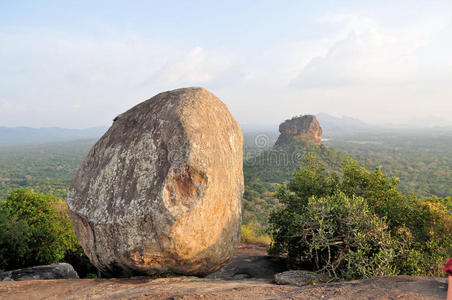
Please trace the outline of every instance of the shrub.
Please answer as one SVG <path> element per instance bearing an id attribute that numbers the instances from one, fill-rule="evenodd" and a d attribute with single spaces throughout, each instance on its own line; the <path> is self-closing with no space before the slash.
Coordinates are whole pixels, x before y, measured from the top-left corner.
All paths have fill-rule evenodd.
<path id="1" fill-rule="evenodd" d="M 24 257 L 27 253 L 27 239 L 28 225 L 25 221 L 10 217 L 2 210 L 0 210 L 0 271 L 22 266 Z"/>
<path id="2" fill-rule="evenodd" d="M 287 256 L 288 262 L 292 267 L 308 267 L 321 272 L 326 272 L 334 278 L 359 278 L 398 274 L 421 275 L 441 275 L 438 266 L 444 263 L 452 251 L 452 217 L 450 213 L 450 198 L 431 198 L 421 199 L 399 193 L 397 189 L 399 179 L 385 176 L 379 169 L 370 172 L 349 159 L 344 165 L 342 174 L 328 173 L 314 156 L 306 156 L 303 167 L 293 177 L 289 183 L 281 185 L 276 195 L 281 203 L 281 207 L 272 212 L 269 219 L 269 232 L 273 240 L 269 253 Z"/>
<path id="3" fill-rule="evenodd" d="M 1 268 L 6 269 L 12 269 L 44 264 L 48 264 L 58 262 L 62 260 L 68 250 L 75 249 L 78 244 L 71 225 L 67 216 L 56 208 L 66 205 L 53 196 L 35 193 L 27 189 L 19 189 L 12 192 L 0 205 L 0 221 L 1 225 L 0 234 L 0 260 Z"/>

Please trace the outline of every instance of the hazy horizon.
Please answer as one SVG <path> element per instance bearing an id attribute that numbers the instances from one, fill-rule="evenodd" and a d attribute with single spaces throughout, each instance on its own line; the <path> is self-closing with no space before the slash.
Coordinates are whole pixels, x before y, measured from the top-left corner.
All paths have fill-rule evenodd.
<path id="1" fill-rule="evenodd" d="M 373 124 L 360 119 L 347 116 L 336 116 L 322 112 L 316 115 L 321 126 L 325 131 L 324 125 L 331 126 L 346 126 L 340 129 L 341 132 L 353 132 L 353 130 L 360 129 L 369 130 L 374 132 L 380 129 L 384 131 L 387 130 L 421 129 L 440 128 L 447 130 L 452 130 L 452 123 L 446 123 L 443 119 L 436 123 L 432 122 L 433 120 L 426 116 L 423 120 L 418 119 L 414 119 L 410 122 L 397 124 L 388 123 L 382 124 Z M 292 115 L 280 120 L 276 123 L 239 123 L 243 131 L 248 133 L 259 132 L 278 132 L 279 125 L 285 121 L 299 115 Z M 73 128 L 69 127 L 49 126 L 4 126 L 0 124 L 0 129 L 4 128 L 9 129 L 19 129 L 23 128 L 35 130 L 46 129 L 52 129 L 73 131 L 82 130 L 99 130 L 97 129 L 107 130 L 112 125 L 113 121 L 109 124 L 102 124 L 97 126 Z M 325 122 L 329 124 L 324 124 L 324 121 L 331 118 L 335 119 Z M 325 119 L 319 118 L 319 115 L 323 115 Z"/>
<path id="2" fill-rule="evenodd" d="M 188 86 L 202 86 L 214 93 L 227 105 L 233 115 L 241 124 L 272 125 L 296 115 L 326 113 L 336 117 L 349 116 L 373 125 L 415 126 L 430 122 L 429 126 L 452 126 L 452 1 L 382 1 L 375 4 L 351 1 L 339 5 L 332 2 L 288 1 L 283 4 L 270 1 L 213 3 L 205 1 L 179 2 L 131 1 L 126 4 L 111 2 L 66 1 L 62 2 L 36 1 L 32 3 L 20 2 L 0 2 L 0 126 L 11 127 L 21 126 L 32 127 L 88 128 L 109 125 L 115 116 L 160 92 Z"/>

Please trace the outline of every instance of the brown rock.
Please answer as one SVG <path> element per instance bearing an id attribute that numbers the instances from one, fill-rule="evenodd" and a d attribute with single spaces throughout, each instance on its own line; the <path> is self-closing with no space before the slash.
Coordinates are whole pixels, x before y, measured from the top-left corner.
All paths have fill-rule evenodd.
<path id="1" fill-rule="evenodd" d="M 0 298 L 9 300 L 60 299 L 76 300 L 83 299 L 177 299 L 256 299 L 260 300 L 271 299 L 297 299 L 301 300 L 324 299 L 344 300 L 353 299 L 366 299 L 441 300 L 446 299 L 447 289 L 447 278 L 418 277 L 400 276 L 366 279 L 347 282 L 325 283 L 300 287 L 287 285 L 275 285 L 265 280 L 254 279 L 242 280 L 229 280 L 189 277 L 179 277 L 154 279 L 143 277 L 112 279 L 85 279 L 45 280 L 18 282 L 0 282 Z"/>
<path id="2" fill-rule="evenodd" d="M 317 119 L 314 115 L 305 115 L 303 116 L 295 117 L 280 124 L 279 129 L 280 135 L 275 145 L 277 146 L 281 146 L 294 139 L 299 140 L 305 140 L 312 141 L 315 145 L 320 145 L 322 138 L 322 129 Z"/>
<path id="3" fill-rule="evenodd" d="M 241 199 L 243 191 L 242 147 L 243 139 L 240 127 L 220 100 L 204 88 L 186 88 L 161 93 L 118 116 L 109 130 L 93 147 L 79 169 L 69 190 L 67 199 L 71 220 L 79 241 L 93 264 L 106 274 L 171 272 L 185 274 L 206 274 L 217 270 L 230 259 L 240 238 L 241 208 Z"/>

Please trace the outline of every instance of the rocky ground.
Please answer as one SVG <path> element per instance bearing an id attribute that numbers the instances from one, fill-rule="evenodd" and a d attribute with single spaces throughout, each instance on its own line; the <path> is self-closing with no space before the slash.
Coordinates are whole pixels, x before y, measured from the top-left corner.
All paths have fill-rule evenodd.
<path id="1" fill-rule="evenodd" d="M 273 284 L 273 274 L 282 271 L 281 265 L 273 258 L 266 256 L 264 247 L 249 245 L 241 245 L 232 261 L 221 270 L 205 278 L 189 277 L 177 277 L 156 279 L 145 277 L 114 279 L 78 279 L 56 280 L 40 280 L 16 282 L 0 282 L 0 299 L 152 299 L 289 299 L 446 299 L 446 279 L 401 276 L 345 282 L 312 285 L 303 287 L 277 285 Z"/>

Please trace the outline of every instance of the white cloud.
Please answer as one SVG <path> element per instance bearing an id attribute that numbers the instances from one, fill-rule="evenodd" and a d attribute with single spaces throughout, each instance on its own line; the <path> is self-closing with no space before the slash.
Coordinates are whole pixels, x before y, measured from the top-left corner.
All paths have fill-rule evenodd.
<path id="1" fill-rule="evenodd" d="M 352 85 L 374 85 L 399 84 L 412 81 L 415 74 L 419 68 L 419 58 L 414 54 L 416 50 L 425 45 L 429 41 L 422 35 L 416 35 L 406 31 L 391 32 L 384 29 L 371 19 L 346 15 L 328 16 L 327 20 L 334 23 L 342 24 L 342 28 L 338 31 L 336 40 L 329 48 L 325 55 L 313 57 L 301 70 L 298 76 L 292 83 L 295 87 L 308 88 L 328 88 Z"/>
<path id="2" fill-rule="evenodd" d="M 153 74 L 152 79 L 156 80 L 165 86 L 178 86 L 202 84 L 206 84 L 212 82 L 222 73 L 226 71 L 231 67 L 231 63 L 228 58 L 214 51 L 208 51 L 198 46 L 168 62 L 157 72 Z"/>
<path id="3" fill-rule="evenodd" d="M 425 114 L 452 116 L 451 96 L 452 92 L 452 60 L 448 50 L 442 56 L 435 53 L 451 30 L 440 22 L 414 22 L 408 27 L 384 27 L 374 19 L 352 14 L 327 14 L 317 19 L 328 28 L 302 38 L 293 34 L 282 40 L 270 38 L 266 45 L 240 47 L 236 45 L 222 48 L 209 48 L 202 44 L 186 45 L 152 39 L 135 33 L 93 38 L 27 30 L 10 34 L 0 32 L 0 99 L 9 99 L 0 103 L 0 124 L 39 126 L 85 127 L 108 124 L 114 116 L 161 91 L 193 85 L 204 86 L 216 93 L 229 107 L 238 120 L 244 123 L 276 123 L 293 115 L 324 111 L 339 115 L 344 114 L 375 122 L 390 121 L 404 115 L 415 116 Z M 427 53 L 423 53 L 435 37 L 437 44 Z M 443 28 L 442 36 L 434 36 L 439 28 Z M 311 24 L 314 31 L 317 24 Z"/>
<path id="4" fill-rule="evenodd" d="M 27 108 L 24 104 L 16 103 L 8 101 L 4 101 L 0 100 L 0 113 L 3 114 L 14 114 L 26 112 Z"/>
<path id="5" fill-rule="evenodd" d="M 231 65 L 228 57 L 222 49 L 186 48 L 154 41 L 140 36 L 118 36 L 113 39 L 93 39 L 77 37 L 66 38 L 39 33 L 33 34 L 0 35 L 0 97 L 12 100 L 1 104 L 0 119 L 6 120 L 5 113 L 16 114 L 21 109 L 36 107 L 43 112 L 41 126 L 52 126 L 58 124 L 69 127 L 85 127 L 108 123 L 117 114 L 161 91 L 191 85 L 204 85 L 215 82 L 216 78 L 227 72 Z M 22 124 L 32 126 L 37 117 L 16 115 L 17 119 L 26 120 Z M 13 103 L 25 103 L 21 105 Z"/>

